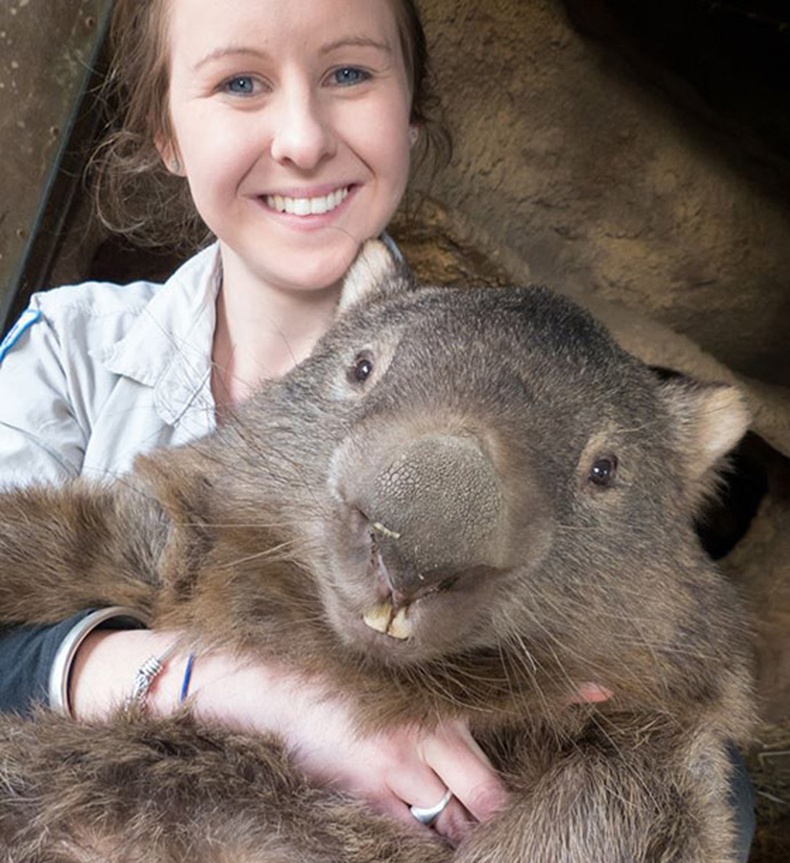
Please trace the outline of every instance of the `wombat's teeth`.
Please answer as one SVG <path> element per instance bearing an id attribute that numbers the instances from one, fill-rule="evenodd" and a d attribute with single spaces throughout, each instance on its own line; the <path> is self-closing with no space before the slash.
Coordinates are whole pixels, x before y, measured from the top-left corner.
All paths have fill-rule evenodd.
<path id="1" fill-rule="evenodd" d="M 400 608 L 395 616 L 392 620 L 386 633 L 396 639 L 405 640 L 412 636 L 413 628 L 412 623 L 407 614 L 407 608 Z"/>
<path id="2" fill-rule="evenodd" d="M 363 618 L 366 625 L 374 630 L 382 633 L 386 633 L 392 618 L 392 613 L 393 609 L 391 603 L 386 602 L 378 605 L 366 612 Z"/>
<path id="3" fill-rule="evenodd" d="M 363 617 L 365 624 L 376 631 L 399 640 L 406 640 L 412 635 L 413 627 L 407 615 L 407 608 L 401 608 L 395 613 L 391 602 L 385 601 L 366 612 Z"/>

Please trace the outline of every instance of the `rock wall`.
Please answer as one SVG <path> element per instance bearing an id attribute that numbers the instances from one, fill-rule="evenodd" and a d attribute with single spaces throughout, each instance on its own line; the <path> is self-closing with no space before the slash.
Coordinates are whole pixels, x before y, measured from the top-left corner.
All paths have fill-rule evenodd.
<path id="1" fill-rule="evenodd" d="M 21 310 L 15 303 L 15 294 L 44 277 L 56 253 L 55 247 L 79 183 L 83 152 L 72 152 L 69 148 L 77 145 L 75 130 L 88 131 L 77 107 L 90 80 L 111 0 L 5 0 L 0 5 L 0 221 L 0 325 Z"/>
<path id="2" fill-rule="evenodd" d="M 559 0 L 504 0 L 483 4 L 474 0 L 422 0 L 421 4 L 455 151 L 451 166 L 437 177 L 431 190 L 451 212 L 464 217 L 495 248 L 508 251 L 526 263 L 533 278 L 569 292 L 619 303 L 648 315 L 692 339 L 732 369 L 768 382 L 790 384 L 790 209 L 780 187 L 787 181 L 750 161 L 733 140 L 705 118 L 675 105 L 669 97 L 619 55 L 579 35 L 572 27 Z"/>

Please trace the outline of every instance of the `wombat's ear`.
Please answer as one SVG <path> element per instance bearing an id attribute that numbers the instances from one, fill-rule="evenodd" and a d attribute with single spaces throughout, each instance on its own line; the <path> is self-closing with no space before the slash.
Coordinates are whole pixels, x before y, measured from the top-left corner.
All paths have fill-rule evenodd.
<path id="1" fill-rule="evenodd" d="M 681 376 L 670 378 L 662 386 L 669 409 L 676 419 L 688 468 L 694 481 L 704 479 L 726 454 L 732 450 L 747 431 L 750 423 L 750 415 L 743 395 L 737 387 L 725 384 L 703 383 Z"/>
<path id="2" fill-rule="evenodd" d="M 369 239 L 362 246 L 358 255 L 345 276 L 338 308 L 338 313 L 342 314 L 374 294 L 386 293 L 390 294 L 408 290 L 414 286 L 414 280 L 408 266 L 397 248 L 390 239 Z"/>

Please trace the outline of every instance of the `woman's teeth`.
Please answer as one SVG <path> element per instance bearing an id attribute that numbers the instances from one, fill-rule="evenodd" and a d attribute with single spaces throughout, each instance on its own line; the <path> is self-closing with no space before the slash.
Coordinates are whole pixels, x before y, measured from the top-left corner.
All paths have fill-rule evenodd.
<path id="1" fill-rule="evenodd" d="M 278 212 L 303 216 L 328 213 L 338 207 L 347 197 L 350 190 L 346 187 L 337 190 L 326 196 L 310 198 L 294 198 L 277 195 L 270 195 L 265 198 L 267 205 Z"/>

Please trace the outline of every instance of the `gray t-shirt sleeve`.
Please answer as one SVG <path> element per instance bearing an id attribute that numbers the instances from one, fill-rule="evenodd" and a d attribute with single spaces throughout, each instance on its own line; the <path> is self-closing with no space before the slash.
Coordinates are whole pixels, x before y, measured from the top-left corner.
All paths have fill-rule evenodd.
<path id="1" fill-rule="evenodd" d="M 0 626 L 0 711 L 28 715 L 37 704 L 47 705 L 50 673 L 55 655 L 65 637 L 78 622 L 91 612 L 86 611 L 53 625 L 17 626 Z"/>

